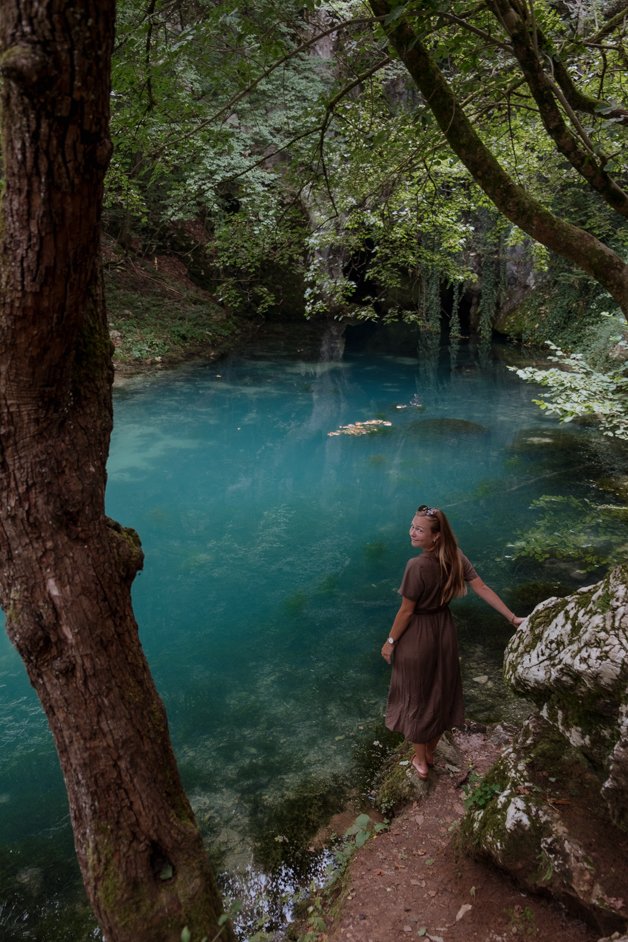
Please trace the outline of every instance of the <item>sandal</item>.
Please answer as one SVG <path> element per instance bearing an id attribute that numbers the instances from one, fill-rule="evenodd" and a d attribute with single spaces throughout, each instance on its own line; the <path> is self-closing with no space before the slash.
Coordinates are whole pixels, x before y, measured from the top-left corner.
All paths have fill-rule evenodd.
<path id="1" fill-rule="evenodd" d="M 413 758 L 411 763 L 419 778 L 424 781 L 428 780 L 429 774 L 429 766 L 425 772 L 417 765 L 416 761 L 416 757 Z"/>

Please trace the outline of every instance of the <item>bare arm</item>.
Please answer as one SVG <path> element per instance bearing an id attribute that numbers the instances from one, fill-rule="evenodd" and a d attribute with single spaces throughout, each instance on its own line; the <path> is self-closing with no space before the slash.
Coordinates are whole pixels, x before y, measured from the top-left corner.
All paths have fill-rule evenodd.
<path id="1" fill-rule="evenodd" d="M 517 616 L 512 612 L 492 589 L 486 585 L 480 577 L 477 577 L 469 582 L 469 584 L 473 591 L 484 601 L 507 619 L 512 626 L 519 627 L 525 619 Z"/>
<path id="2" fill-rule="evenodd" d="M 406 598 L 402 595 L 402 601 L 399 609 L 396 615 L 389 633 L 389 638 L 392 638 L 396 643 L 405 631 L 412 616 L 416 605 L 416 600 Z M 394 645 L 387 640 L 382 647 L 381 653 L 385 660 L 390 663 Z"/>

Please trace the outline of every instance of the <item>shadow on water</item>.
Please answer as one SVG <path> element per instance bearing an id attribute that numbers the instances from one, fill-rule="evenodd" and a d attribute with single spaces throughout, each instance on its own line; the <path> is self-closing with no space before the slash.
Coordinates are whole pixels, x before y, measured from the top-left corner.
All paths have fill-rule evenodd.
<path id="1" fill-rule="evenodd" d="M 322 362 L 320 333 L 309 332 L 299 351 L 259 338 L 254 356 L 137 379 L 118 392 L 109 473 L 108 512 L 142 534 L 146 567 L 134 587 L 134 603 L 147 656 L 166 706 L 183 780 L 228 897 L 244 902 L 239 924 L 243 939 L 261 927 L 283 927 L 301 888 L 322 879 L 331 862 L 329 852 L 310 850 L 315 832 L 352 797 L 367 803 L 374 775 L 396 740 L 381 724 L 389 672 L 378 654 L 399 602 L 396 590 L 408 556 L 407 529 L 412 509 L 424 501 L 447 510 L 461 545 L 484 579 L 523 615 L 547 595 L 563 595 L 595 577 L 624 548 L 628 455 L 581 428 L 563 429 L 532 406 L 533 391 L 504 369 L 505 347 L 488 356 L 461 342 L 455 350 L 428 344 L 418 359 L 416 338 L 399 337 L 389 353 L 371 353 L 348 336 L 344 355 L 338 334 L 327 338 Z M 14 650 L 0 641 L 0 939 L 75 942 L 98 937 L 79 886 L 61 781 L 49 737 Z M 500 665 L 511 629 L 475 598 L 455 601 L 468 715 L 485 722 L 518 718 L 526 708 L 504 687 Z M 374 419 L 390 422 L 383 433 L 333 436 L 334 431 Z M 566 530 L 572 535 L 556 546 L 556 535 Z"/>

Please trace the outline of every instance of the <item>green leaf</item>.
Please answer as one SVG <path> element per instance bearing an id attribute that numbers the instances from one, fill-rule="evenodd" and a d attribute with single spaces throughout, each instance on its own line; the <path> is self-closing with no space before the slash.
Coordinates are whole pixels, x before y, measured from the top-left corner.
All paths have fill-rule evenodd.
<path id="1" fill-rule="evenodd" d="M 181 932 L 181 942 L 191 942 L 191 933 L 188 927 L 186 925 Z"/>
<path id="2" fill-rule="evenodd" d="M 357 834 L 355 843 L 357 848 L 361 847 L 365 844 L 369 836 L 367 831 L 361 831 Z"/>
<path id="3" fill-rule="evenodd" d="M 385 17 L 383 21 L 384 25 L 389 25 L 393 23 L 399 19 L 405 14 L 407 10 L 411 3 L 403 3 L 393 8 L 389 14 Z"/>

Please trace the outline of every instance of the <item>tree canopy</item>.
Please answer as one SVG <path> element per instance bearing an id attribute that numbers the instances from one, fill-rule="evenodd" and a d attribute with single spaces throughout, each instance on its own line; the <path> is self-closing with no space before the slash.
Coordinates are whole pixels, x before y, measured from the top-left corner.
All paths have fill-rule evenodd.
<path id="1" fill-rule="evenodd" d="M 334 301 L 372 310 L 371 284 L 391 290 L 400 279 L 434 264 L 444 281 L 477 277 L 478 242 L 518 239 L 513 224 L 599 282 L 622 310 L 626 311 L 626 174 L 623 145 L 628 113 L 624 105 L 626 3 L 587 8 L 546 2 L 522 3 L 356 2 L 246 5 L 240 2 L 150 3 L 120 2 L 117 50 L 114 61 L 114 159 L 108 185 L 109 212 L 120 232 L 140 219 L 154 236 L 170 224 L 201 220 L 211 251 L 212 274 L 226 300 L 232 302 L 268 261 L 304 268 L 309 310 L 315 311 Z M 361 260 L 365 290 L 357 297 L 355 271 L 344 263 L 350 254 Z"/>
<path id="2" fill-rule="evenodd" d="M 591 55 L 577 57 L 578 73 L 574 77 L 568 66 L 574 63 L 566 26 L 548 3 L 492 2 L 470 9 L 468 4 L 452 5 L 443 16 L 437 4 L 393 4 L 384 0 L 372 0 L 371 5 L 394 49 L 405 64 L 445 138 L 480 187 L 504 215 L 542 244 L 578 265 L 605 287 L 624 313 L 628 313 L 628 268 L 624 260 L 585 226 L 577 226 L 554 211 L 523 185 L 515 151 L 514 176 L 498 153 L 498 142 L 513 109 L 525 109 L 524 121 L 518 124 L 527 150 L 539 159 L 533 143 L 540 138 L 546 147 L 549 140 L 560 158 L 567 159 L 570 182 L 576 173 L 608 206 L 625 218 L 628 213 L 628 197 L 615 177 L 625 169 L 617 127 L 626 123 L 628 112 L 608 99 L 610 80 L 605 84 L 607 73 L 615 77 L 620 63 L 614 61 L 610 70 L 591 69 Z M 465 110 L 479 105 L 472 89 L 456 88 L 458 75 L 469 70 L 455 68 L 458 41 L 460 58 L 473 64 L 473 88 L 481 87 L 481 111 L 476 122 L 470 120 Z M 484 70 L 493 93 L 487 101 L 478 77 Z M 490 57 L 490 66 L 479 58 L 479 38 Z M 586 51 L 595 47 L 590 38 L 579 37 Z M 598 78 L 597 96 L 590 85 L 592 77 Z M 463 48 L 470 35 L 473 47 L 464 54 Z M 584 125 L 582 115 L 588 116 L 590 127 Z M 452 16 L 455 30 L 447 30 Z M 544 174 L 537 165 L 535 177 Z M 515 138 L 510 128 L 506 140 Z M 611 46 L 608 53 L 618 59 Z"/>

